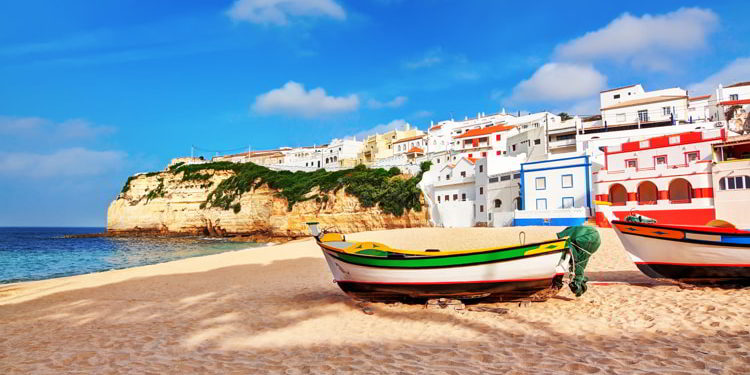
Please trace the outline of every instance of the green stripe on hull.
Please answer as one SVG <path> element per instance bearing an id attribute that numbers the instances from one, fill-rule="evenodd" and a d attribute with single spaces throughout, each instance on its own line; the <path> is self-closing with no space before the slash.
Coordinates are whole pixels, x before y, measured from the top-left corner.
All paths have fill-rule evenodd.
<path id="1" fill-rule="evenodd" d="M 539 248 L 539 246 L 535 245 L 516 249 L 474 254 L 469 254 L 461 256 L 439 257 L 402 258 L 396 259 L 363 257 L 342 253 L 335 253 L 336 257 L 346 262 L 356 264 L 367 266 L 403 268 L 419 268 L 434 267 L 457 266 L 486 263 L 490 262 L 523 257 L 525 252 Z"/>

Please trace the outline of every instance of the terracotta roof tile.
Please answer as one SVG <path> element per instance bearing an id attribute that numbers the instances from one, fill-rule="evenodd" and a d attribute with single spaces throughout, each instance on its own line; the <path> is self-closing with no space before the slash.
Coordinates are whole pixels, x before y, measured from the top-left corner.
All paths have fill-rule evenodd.
<path id="1" fill-rule="evenodd" d="M 601 110 L 605 110 L 621 108 L 637 105 L 657 103 L 661 102 L 668 101 L 683 99 L 687 99 L 687 96 L 657 96 L 653 97 L 638 99 L 627 101 L 604 108 L 601 108 Z"/>
<path id="2" fill-rule="evenodd" d="M 422 149 L 418 147 L 413 147 L 406 152 L 408 153 L 424 153 L 423 149 Z"/>
<path id="3" fill-rule="evenodd" d="M 702 100 L 707 99 L 711 97 L 711 95 L 703 95 L 701 96 L 691 97 L 688 99 L 689 101 Z"/>
<path id="4" fill-rule="evenodd" d="M 495 125 L 488 127 L 477 129 L 473 129 L 466 132 L 460 135 L 454 137 L 455 139 L 472 137 L 491 134 L 498 132 L 501 132 L 513 129 L 516 127 L 514 126 L 505 125 L 499 124 L 501 125 Z"/>
<path id="5" fill-rule="evenodd" d="M 421 135 L 415 136 L 402 139 L 392 142 L 393 144 L 398 143 L 405 142 L 409 141 L 423 138 L 425 135 L 423 134 Z"/>

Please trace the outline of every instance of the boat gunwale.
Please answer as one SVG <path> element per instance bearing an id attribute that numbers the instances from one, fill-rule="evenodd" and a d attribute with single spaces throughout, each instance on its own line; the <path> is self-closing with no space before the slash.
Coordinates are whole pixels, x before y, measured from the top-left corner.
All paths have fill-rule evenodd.
<path id="1" fill-rule="evenodd" d="M 328 249 L 324 249 L 324 253 L 332 257 L 338 261 L 352 265 L 364 267 L 389 269 L 410 270 L 436 269 L 445 268 L 458 268 L 476 266 L 497 263 L 502 263 L 541 256 L 565 253 L 569 249 L 565 247 L 557 249 L 526 255 L 522 255 L 509 258 L 497 259 L 470 263 L 458 264 L 433 265 L 412 267 L 410 266 L 386 265 L 377 265 L 357 263 L 339 257 L 335 254 L 343 254 L 349 256 L 353 256 L 370 260 L 386 260 L 402 262 L 407 261 L 412 261 L 429 259 L 433 257 L 398 258 L 393 258 L 366 256 L 362 256 L 355 254 L 343 253 Z M 473 255 L 477 253 L 464 254 L 465 255 Z"/>
<path id="2" fill-rule="evenodd" d="M 329 246 L 316 238 L 316 240 L 319 246 L 328 250 L 352 256 L 361 257 L 369 259 L 387 259 L 410 260 L 416 260 L 433 259 L 454 257 L 461 256 L 483 254 L 487 254 L 497 252 L 516 250 L 520 248 L 535 246 L 540 246 L 546 244 L 567 241 L 567 237 L 564 238 L 532 243 L 510 247 L 498 248 L 492 248 L 489 250 L 480 249 L 477 251 L 468 250 L 465 252 L 441 255 L 419 255 L 411 257 L 397 258 L 389 258 L 364 254 L 350 253 L 346 252 L 342 249 Z M 394 249 L 390 248 L 386 251 L 402 254 L 407 254 L 399 252 L 399 249 Z M 567 250 L 569 247 L 564 245 L 560 250 Z M 546 251 L 540 254 L 548 253 Z M 548 252 L 554 251 L 553 249 Z"/>
<path id="3" fill-rule="evenodd" d="M 692 229 L 684 229 L 674 226 L 670 226 L 648 223 L 640 223 L 616 220 L 610 223 L 613 224 L 613 228 L 621 235 L 627 235 L 636 236 L 660 240 L 707 245 L 729 248 L 743 248 L 737 250 L 744 250 L 744 248 L 750 248 L 750 243 L 745 244 L 741 243 L 702 240 L 698 239 L 692 239 L 685 237 L 681 239 L 654 236 L 640 233 L 625 232 L 620 230 L 615 224 L 630 225 L 641 227 L 662 229 L 680 231 L 684 233 L 707 234 L 721 236 L 731 236 L 743 238 L 750 238 L 750 233 L 746 234 L 737 234 L 705 231 L 701 231 Z"/>

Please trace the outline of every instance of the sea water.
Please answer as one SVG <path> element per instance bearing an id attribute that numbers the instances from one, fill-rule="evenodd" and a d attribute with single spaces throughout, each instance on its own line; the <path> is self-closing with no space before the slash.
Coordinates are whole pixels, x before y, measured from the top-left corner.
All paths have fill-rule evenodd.
<path id="1" fill-rule="evenodd" d="M 139 266 L 164 262 L 179 259 L 213 254 L 253 247 L 265 246 L 267 244 L 248 242 L 231 242 L 221 239 L 194 237 L 164 238 L 138 237 L 115 237 L 65 238 L 66 235 L 106 232 L 104 228 L 0 228 L 0 283 L 5 283 L 43 279 Z"/>

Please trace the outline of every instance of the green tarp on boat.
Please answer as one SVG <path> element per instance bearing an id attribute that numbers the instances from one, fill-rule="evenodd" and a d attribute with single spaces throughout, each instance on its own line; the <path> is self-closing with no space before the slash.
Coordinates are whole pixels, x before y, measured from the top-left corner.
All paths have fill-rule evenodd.
<path id="1" fill-rule="evenodd" d="M 566 244 L 570 249 L 573 256 L 575 270 L 574 268 L 575 275 L 569 285 L 572 292 L 578 297 L 586 292 L 588 277 L 585 276 L 584 271 L 590 258 L 597 250 L 601 244 L 601 240 L 598 232 L 595 228 L 587 226 L 568 227 L 557 234 L 558 238 L 569 237 Z"/>

